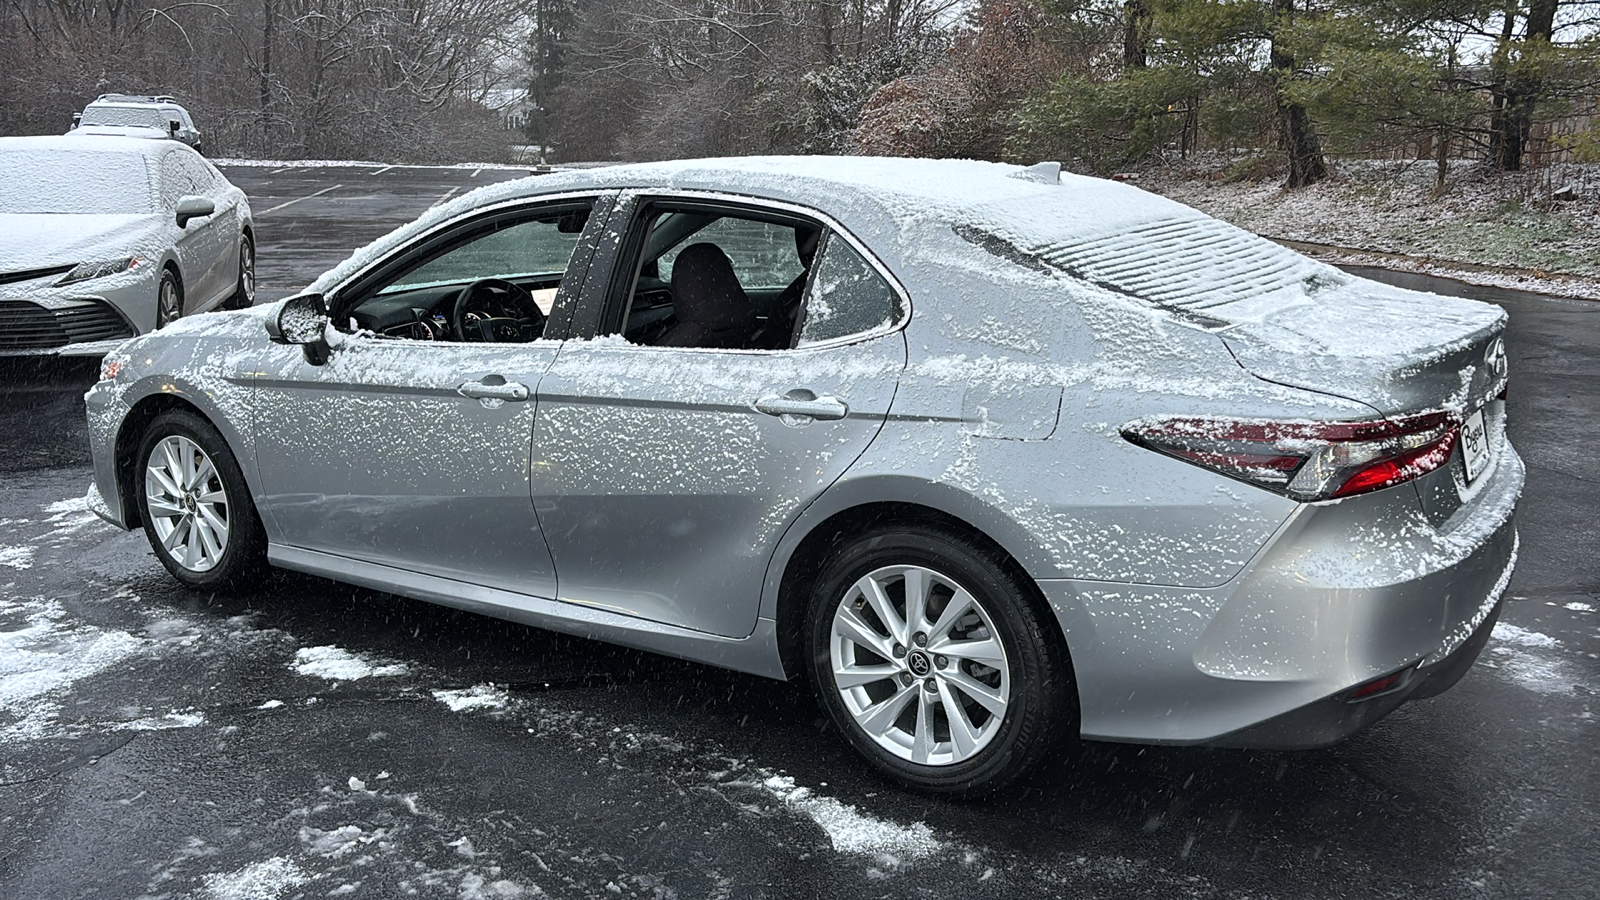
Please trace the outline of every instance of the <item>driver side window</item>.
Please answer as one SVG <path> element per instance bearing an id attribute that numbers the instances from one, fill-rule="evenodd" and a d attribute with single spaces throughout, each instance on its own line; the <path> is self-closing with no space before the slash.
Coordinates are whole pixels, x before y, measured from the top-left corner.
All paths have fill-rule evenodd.
<path id="1" fill-rule="evenodd" d="M 559 208 L 492 216 L 425 242 L 391 263 L 375 284 L 365 285 L 349 314 L 357 326 L 387 337 L 437 341 L 479 341 L 524 342 L 538 338 L 557 297 L 569 263 L 590 215 L 591 204 L 566 202 Z"/>

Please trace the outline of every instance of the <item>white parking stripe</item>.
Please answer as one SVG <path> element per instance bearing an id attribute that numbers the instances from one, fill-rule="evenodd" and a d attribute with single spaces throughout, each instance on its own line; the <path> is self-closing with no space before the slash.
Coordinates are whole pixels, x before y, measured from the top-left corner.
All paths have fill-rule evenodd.
<path id="1" fill-rule="evenodd" d="M 483 170 L 480 168 L 478 169 L 474 169 L 470 177 L 476 178 L 478 174 Z"/>
<path id="2" fill-rule="evenodd" d="M 343 184 L 336 184 L 308 195 L 290 200 L 268 209 L 262 212 L 255 213 L 256 216 L 266 215 L 277 211 L 304 200 L 313 198 L 343 187 Z"/>
<path id="3" fill-rule="evenodd" d="M 440 196 L 436 201 L 430 205 L 430 208 L 437 207 L 445 202 L 459 190 L 459 186 L 451 188 Z"/>
<path id="4" fill-rule="evenodd" d="M 393 165 L 386 165 L 369 173 L 369 175 L 375 175 L 382 174 L 396 167 Z"/>
<path id="5" fill-rule="evenodd" d="M 273 170 L 268 174 L 279 174 L 283 172 L 289 171 L 296 167 L 290 166 Z"/>

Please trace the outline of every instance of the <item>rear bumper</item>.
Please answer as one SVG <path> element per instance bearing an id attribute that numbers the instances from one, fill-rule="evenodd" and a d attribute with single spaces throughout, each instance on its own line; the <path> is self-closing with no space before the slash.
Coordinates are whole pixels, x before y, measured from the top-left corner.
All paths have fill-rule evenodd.
<path id="1" fill-rule="evenodd" d="M 1205 588 L 1047 580 L 1037 582 L 1058 617 L 1072 654 L 1083 738 L 1158 744 L 1195 744 L 1284 748 L 1326 746 L 1366 727 L 1405 701 L 1439 693 L 1458 681 L 1486 642 L 1515 563 L 1517 538 L 1513 513 L 1525 477 L 1521 459 L 1508 444 L 1460 514 L 1437 529 L 1424 517 L 1412 491 L 1392 490 L 1298 510 L 1238 576 L 1221 586 Z M 1355 689 L 1397 671 L 1409 673 L 1401 683 L 1379 695 L 1349 702 Z"/>
<path id="2" fill-rule="evenodd" d="M 1211 746 L 1262 749 L 1311 749 L 1329 746 L 1353 736 L 1389 714 L 1405 702 L 1437 696 L 1456 684 L 1470 670 L 1489 639 L 1504 603 L 1503 599 L 1496 599 L 1484 620 L 1463 644 L 1436 662 L 1407 670 L 1402 682 L 1394 688 L 1366 698 L 1354 699 L 1355 687 L 1208 742 Z"/>

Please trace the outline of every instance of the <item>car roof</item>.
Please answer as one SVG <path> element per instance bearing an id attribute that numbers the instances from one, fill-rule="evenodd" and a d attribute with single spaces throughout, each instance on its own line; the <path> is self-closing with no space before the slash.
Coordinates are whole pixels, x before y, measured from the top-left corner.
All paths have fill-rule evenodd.
<path id="1" fill-rule="evenodd" d="M 180 152 L 179 147 L 188 150 L 187 146 L 177 141 L 155 141 L 143 138 L 106 134 L 96 134 L 90 139 L 75 135 L 31 136 L 0 137 L 0 152 L 49 152 L 53 151 L 98 152 L 157 158 L 171 152 Z"/>

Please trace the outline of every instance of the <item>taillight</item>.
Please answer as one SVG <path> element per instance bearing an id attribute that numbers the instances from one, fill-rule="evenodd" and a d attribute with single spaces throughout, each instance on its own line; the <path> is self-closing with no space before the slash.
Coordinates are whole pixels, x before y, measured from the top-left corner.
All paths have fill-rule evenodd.
<path id="1" fill-rule="evenodd" d="M 1447 464 L 1459 435 L 1459 423 L 1446 412 L 1430 412 L 1380 420 L 1319 422 L 1195 417 L 1170 417 L 1139 420 L 1124 427 L 1121 434 L 1134 443 L 1303 501 L 1329 500 L 1376 490 L 1410 481 Z"/>

